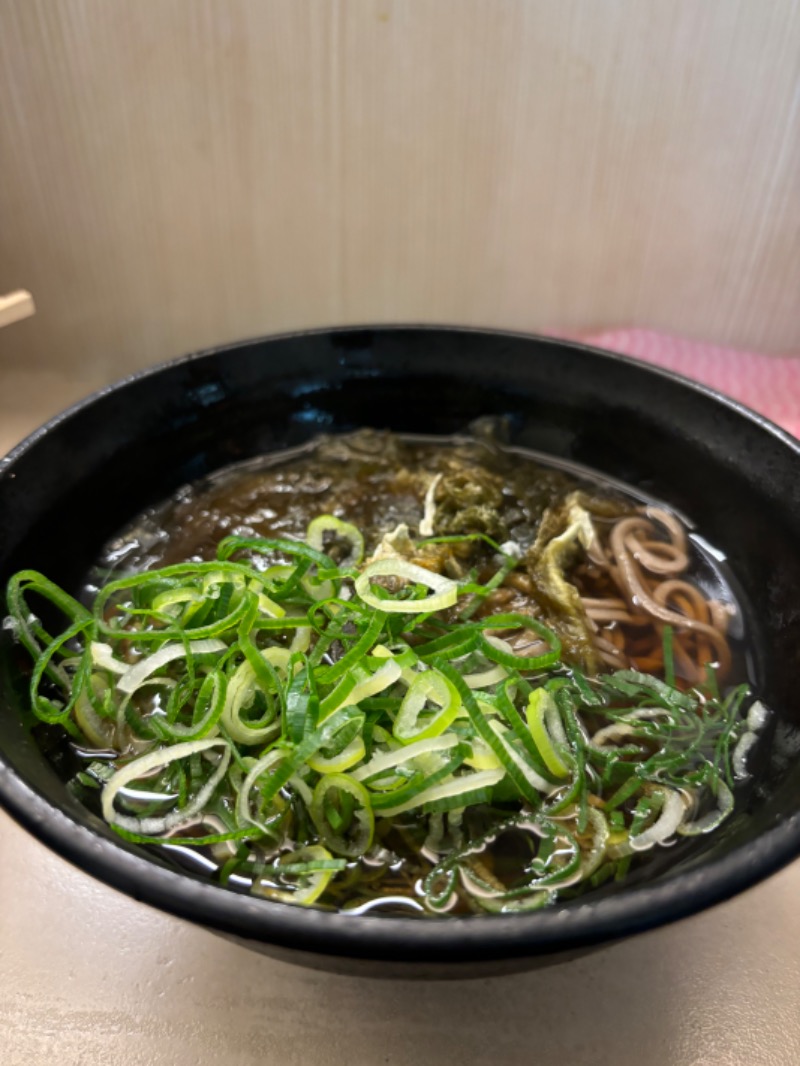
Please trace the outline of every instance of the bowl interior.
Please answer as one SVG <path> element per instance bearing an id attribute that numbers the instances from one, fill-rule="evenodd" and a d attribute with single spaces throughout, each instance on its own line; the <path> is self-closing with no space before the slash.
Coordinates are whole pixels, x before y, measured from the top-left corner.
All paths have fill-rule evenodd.
<path id="1" fill-rule="evenodd" d="M 90 871 L 161 906 L 241 936 L 333 952 L 419 958 L 442 954 L 452 958 L 541 952 L 619 935 L 693 911 L 762 877 L 800 851 L 800 693 L 800 447 L 762 420 L 703 389 L 624 359 L 544 339 L 472 331 L 386 328 L 319 332 L 253 342 L 169 364 L 110 388 L 42 429 L 0 465 L 0 583 L 21 567 L 39 569 L 66 587 L 77 587 L 106 540 L 143 508 L 168 496 L 179 486 L 228 464 L 327 433 L 370 426 L 408 432 L 453 434 L 481 415 L 506 415 L 513 443 L 586 465 L 661 498 L 686 515 L 709 542 L 724 552 L 740 585 L 754 642 L 755 668 L 762 696 L 775 712 L 772 745 L 746 802 L 725 827 L 653 882 L 609 898 L 584 902 L 563 920 L 551 914 L 468 920 L 473 929 L 464 937 L 463 922 L 423 923 L 314 914 L 237 896 L 178 874 L 120 841 L 70 795 L 28 734 L 18 652 L 6 632 L 0 642 L 0 800 L 39 836 Z"/>

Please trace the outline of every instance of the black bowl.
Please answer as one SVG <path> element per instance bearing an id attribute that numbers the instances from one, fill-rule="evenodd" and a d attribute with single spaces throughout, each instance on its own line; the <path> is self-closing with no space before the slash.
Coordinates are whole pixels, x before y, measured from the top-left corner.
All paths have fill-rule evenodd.
<path id="1" fill-rule="evenodd" d="M 408 432 L 453 433 L 480 415 L 509 415 L 513 442 L 594 468 L 663 499 L 688 516 L 710 542 L 725 552 L 739 581 L 755 641 L 755 666 L 762 696 L 776 712 L 771 749 L 748 801 L 720 832 L 649 883 L 534 914 L 430 921 L 338 915 L 244 897 L 174 870 L 117 837 L 72 797 L 26 731 L 20 713 L 25 698 L 15 647 L 6 633 L 0 648 L 0 803 L 42 841 L 89 873 L 142 901 L 271 952 L 333 968 L 364 964 L 376 973 L 468 973 L 566 958 L 575 952 L 692 914 L 751 886 L 800 854 L 800 744 L 800 444 L 755 414 L 705 388 L 618 356 L 541 338 L 466 330 L 421 328 L 377 328 L 313 332 L 256 341 L 187 358 L 121 381 L 48 423 L 0 463 L 0 581 L 22 567 L 39 568 L 66 587 L 77 587 L 105 541 L 140 510 L 223 465 L 305 440 L 313 434 L 370 425 Z"/>

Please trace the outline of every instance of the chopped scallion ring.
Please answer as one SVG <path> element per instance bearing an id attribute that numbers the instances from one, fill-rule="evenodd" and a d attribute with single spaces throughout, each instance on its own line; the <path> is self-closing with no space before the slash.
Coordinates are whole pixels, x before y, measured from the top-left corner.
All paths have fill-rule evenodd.
<path id="1" fill-rule="evenodd" d="M 458 587 L 456 582 L 424 568 L 400 559 L 387 558 L 378 560 L 365 567 L 355 582 L 355 590 L 360 599 L 368 605 L 385 612 L 404 614 L 441 611 L 454 605 L 458 597 Z M 371 582 L 373 578 L 393 578 L 429 588 L 433 594 L 419 599 L 394 599 L 389 596 L 385 598 L 376 596 L 371 590 Z"/>

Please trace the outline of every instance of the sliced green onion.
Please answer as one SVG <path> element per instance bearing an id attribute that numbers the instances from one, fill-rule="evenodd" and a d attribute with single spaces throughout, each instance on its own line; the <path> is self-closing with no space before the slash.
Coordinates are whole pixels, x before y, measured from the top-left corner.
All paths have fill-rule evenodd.
<path id="1" fill-rule="evenodd" d="M 356 704 L 385 690 L 393 685 L 401 677 L 402 671 L 396 660 L 390 659 L 371 675 L 359 681 L 351 690 L 347 699 L 343 699 L 339 705 L 333 708 L 334 711 L 347 704 Z"/>
<path id="2" fill-rule="evenodd" d="M 457 746 L 459 742 L 457 735 L 449 734 L 445 736 L 431 737 L 375 755 L 368 763 L 354 771 L 351 775 L 354 779 L 367 782 L 401 765 L 411 762 L 419 757 L 433 753 L 446 751 Z"/>
<path id="3" fill-rule="evenodd" d="M 458 587 L 456 582 L 426 569 L 401 559 L 384 558 L 369 564 L 361 573 L 355 582 L 355 591 L 362 601 L 375 608 L 385 612 L 414 613 L 438 611 L 451 607 L 455 604 L 458 596 Z M 417 585 L 422 585 L 432 590 L 432 595 L 417 600 L 380 598 L 371 591 L 371 580 L 378 577 L 388 577 L 407 581 Z"/>
<path id="4" fill-rule="evenodd" d="M 129 669 L 129 665 L 116 658 L 113 654 L 113 650 L 110 645 L 97 641 L 93 641 L 90 646 L 92 659 L 96 667 L 104 669 L 112 673 L 120 675 L 125 674 Z"/>
<path id="5" fill-rule="evenodd" d="M 674 687 L 675 681 L 675 674 L 673 644 L 674 631 L 672 625 L 665 625 L 663 628 L 662 638 L 664 669 L 664 680 L 667 685 Z"/>
<path id="6" fill-rule="evenodd" d="M 361 662 L 366 654 L 374 645 L 386 622 L 386 614 L 376 610 L 360 637 L 344 655 L 332 666 L 320 667 L 318 674 L 320 683 L 329 684 L 343 676 L 350 670 Z"/>
<path id="7" fill-rule="evenodd" d="M 358 733 L 349 743 L 336 754 L 329 757 L 325 757 L 319 753 L 312 756 L 308 760 L 308 766 L 320 774 L 329 774 L 340 773 L 360 763 L 366 754 L 366 749 L 363 737 Z"/>
<path id="8" fill-rule="evenodd" d="M 265 715 L 260 722 L 249 722 L 242 719 L 242 714 L 253 702 L 258 692 L 263 691 L 259 688 L 254 670 L 249 661 L 240 664 L 228 682 L 225 701 L 221 721 L 228 736 L 237 743 L 248 746 L 261 743 L 277 735 L 280 729 L 275 706 L 269 707 Z"/>
<path id="9" fill-rule="evenodd" d="M 112 745 L 114 737 L 114 723 L 107 718 L 102 717 L 95 712 L 86 687 L 80 692 L 75 703 L 74 712 L 75 720 L 86 739 L 98 748 L 105 748 Z M 90 684 L 96 696 L 100 696 L 110 691 L 100 675 L 95 674 L 90 677 Z"/>
<path id="10" fill-rule="evenodd" d="M 548 711 L 552 710 L 557 713 L 557 708 L 555 702 L 549 692 L 543 688 L 539 688 L 532 691 L 529 698 L 526 714 L 530 731 L 537 748 L 549 772 L 559 779 L 569 776 L 569 770 L 557 752 L 545 725 L 545 717 Z"/>
<path id="11" fill-rule="evenodd" d="M 503 768 L 522 796 L 534 805 L 538 805 L 541 797 L 535 769 L 524 761 L 523 757 L 506 739 L 500 731 L 496 732 L 491 721 L 486 717 L 471 691 L 454 668 L 442 661 L 437 661 L 437 667 L 452 683 L 460 695 L 462 702 L 477 733 L 492 750 Z"/>
<path id="12" fill-rule="evenodd" d="M 350 544 L 350 552 L 346 559 L 341 564 L 343 568 L 356 566 L 360 563 L 364 553 L 364 539 L 357 527 L 328 514 L 318 516 L 311 521 L 307 528 L 306 540 L 311 547 L 321 552 L 324 546 L 324 537 L 326 533 L 333 533 L 336 538 L 346 541 Z"/>
<path id="13" fill-rule="evenodd" d="M 196 698 L 192 724 L 171 723 L 160 716 L 151 716 L 148 724 L 160 738 L 171 741 L 178 740 L 192 740 L 204 738 L 216 732 L 216 727 L 223 713 L 226 701 L 227 687 L 227 679 L 220 670 L 212 670 L 201 682 Z"/>
<path id="14" fill-rule="evenodd" d="M 667 840 L 677 832 L 686 815 L 686 806 L 682 796 L 677 792 L 671 789 L 657 789 L 654 794 L 662 797 L 662 807 L 659 815 L 655 822 L 646 829 L 636 834 L 632 831 L 629 837 L 629 845 L 635 851 L 644 851 Z"/>
<path id="15" fill-rule="evenodd" d="M 416 807 L 425 806 L 430 810 L 438 810 L 451 809 L 449 805 L 442 806 L 442 801 L 458 801 L 454 806 L 467 806 L 475 801 L 474 796 L 480 796 L 479 802 L 485 802 L 491 788 L 499 782 L 504 775 L 504 769 L 497 769 L 465 774 L 419 792 L 416 797 L 398 805 L 380 810 L 380 817 L 392 817 Z"/>
<path id="16" fill-rule="evenodd" d="M 729 816 L 733 809 L 734 801 L 733 793 L 723 780 L 717 780 L 715 788 L 717 807 L 706 815 L 692 822 L 683 822 L 677 826 L 678 834 L 684 836 L 696 836 L 708 833 L 715 829 Z"/>
<path id="17" fill-rule="evenodd" d="M 225 538 L 213 563 L 184 563 L 111 581 L 97 594 L 91 613 L 34 570 L 15 575 L 8 587 L 9 628 L 33 658 L 29 706 L 38 719 L 70 731 L 82 758 L 88 745 L 99 749 L 72 783 L 77 790 L 100 787 L 103 816 L 129 842 L 224 849 L 223 884 L 236 874 L 258 894 L 292 903 L 331 905 L 349 892 L 349 881 L 370 867 L 377 877 L 397 834 L 425 842 L 424 855 L 437 864 L 423 880 L 425 906 L 442 914 L 460 902 L 501 914 L 531 910 L 624 875 L 636 853 L 715 829 L 733 810 L 732 783 L 746 773 L 746 759 L 767 716 L 758 702 L 747 709 L 748 689 L 741 685 L 720 697 L 715 670 L 700 688 L 684 692 L 675 687 L 672 628 L 662 627 L 665 681 L 632 669 L 591 677 L 561 665 L 559 638 L 533 615 L 513 611 L 476 619 L 479 607 L 521 561 L 480 534 L 434 538 L 426 543 L 483 543 L 501 552 L 488 576 L 479 563 L 459 582 L 395 556 L 376 559 L 358 573 L 364 549 L 361 531 L 331 514 L 310 522 L 306 542 L 280 538 Z M 532 833 L 525 883 L 508 888 L 477 856 L 508 828 Z M 34 596 L 62 616 L 61 631 L 52 637 L 28 606 Z M 528 630 L 542 642 L 542 655 L 518 655 L 512 634 Z M 349 552 L 339 568 L 322 549 L 330 537 Z M 423 527 L 432 529 L 436 480 L 428 486 Z"/>
<path id="18" fill-rule="evenodd" d="M 254 816 L 250 803 L 250 795 L 259 780 L 272 771 L 287 758 L 286 752 L 278 748 L 274 748 L 256 761 L 245 778 L 238 792 L 236 811 L 237 819 L 240 825 L 251 824 L 264 828 L 264 824 Z M 277 793 L 277 787 L 272 791 Z"/>
<path id="19" fill-rule="evenodd" d="M 507 669 L 499 665 L 497 665 L 489 669 L 462 676 L 468 687 L 473 690 L 491 687 L 508 677 Z"/>
<path id="20" fill-rule="evenodd" d="M 483 650 L 487 657 L 500 664 L 513 669 L 528 671 L 540 670 L 554 665 L 560 660 L 561 644 L 556 634 L 534 617 L 519 613 L 502 613 L 483 618 L 471 624 L 482 630 L 527 629 L 537 634 L 548 646 L 548 651 L 538 656 L 523 656 L 507 651 L 491 641 L 483 634 Z"/>
<path id="21" fill-rule="evenodd" d="M 110 825 L 147 835 L 162 835 L 178 825 L 189 824 L 204 807 L 225 775 L 231 755 L 230 745 L 224 739 L 214 738 L 180 743 L 166 749 L 161 749 L 136 758 L 114 774 L 105 785 L 102 795 L 102 807 L 103 817 Z M 215 748 L 221 749 L 221 755 L 215 768 L 204 784 L 186 806 L 162 816 L 140 818 L 120 814 L 114 807 L 114 801 L 122 788 L 156 769 L 161 769 L 175 762 L 210 750 Z"/>
<path id="22" fill-rule="evenodd" d="M 278 865 L 269 871 L 284 880 L 293 876 L 298 878 L 298 885 L 294 890 L 279 889 L 262 881 L 254 883 L 253 890 L 272 899 L 283 902 L 309 906 L 316 902 L 324 892 L 335 872 L 343 868 L 343 863 L 334 860 L 330 853 L 322 845 L 308 845 L 296 850 L 282 855 Z"/>
<path id="23" fill-rule="evenodd" d="M 399 740 L 404 743 L 436 736 L 445 731 L 456 717 L 461 707 L 461 700 L 457 691 L 449 680 L 439 672 L 431 669 L 416 675 L 402 702 L 394 724 L 393 734 Z M 429 701 L 439 708 L 433 715 L 424 713 Z"/>
<path id="24" fill-rule="evenodd" d="M 425 802 L 419 798 L 425 791 L 433 786 L 451 779 L 460 768 L 469 752 L 468 745 L 459 742 L 442 757 L 430 756 L 418 757 L 412 765 L 415 769 L 413 776 L 406 783 L 383 791 L 383 781 L 370 780 L 373 809 L 380 815 L 384 810 L 393 809 L 401 805 L 410 810 L 421 805 Z"/>
<path id="25" fill-rule="evenodd" d="M 555 891 L 539 890 L 523 896 L 509 899 L 505 895 L 497 898 L 483 897 L 478 900 L 481 907 L 489 913 L 500 914 L 506 914 L 535 911 L 542 909 L 554 901 L 556 895 Z"/>
<path id="26" fill-rule="evenodd" d="M 540 799 L 540 794 L 548 795 L 553 789 L 551 783 L 542 777 L 521 751 L 516 748 L 513 742 L 513 732 L 505 729 L 498 720 L 494 719 L 488 721 L 490 730 L 494 732 L 502 748 L 503 755 L 499 755 L 497 747 L 493 748 L 502 765 L 506 767 L 513 766 L 527 783 L 533 793 L 527 797 L 531 803 L 537 804 Z"/>
<path id="27" fill-rule="evenodd" d="M 343 772 L 322 776 L 314 791 L 311 809 L 311 815 L 322 840 L 333 853 L 353 859 L 363 855 L 370 847 L 374 830 L 374 818 L 369 795 L 363 785 Z M 355 801 L 351 810 L 343 810 L 342 803 L 347 800 Z"/>
<path id="28" fill-rule="evenodd" d="M 117 688 L 122 694 L 131 695 L 153 674 L 174 660 L 183 658 L 190 654 L 195 656 L 222 652 L 227 650 L 227 646 L 223 641 L 215 639 L 193 641 L 186 644 L 165 644 L 150 656 L 128 668 L 117 682 Z"/>

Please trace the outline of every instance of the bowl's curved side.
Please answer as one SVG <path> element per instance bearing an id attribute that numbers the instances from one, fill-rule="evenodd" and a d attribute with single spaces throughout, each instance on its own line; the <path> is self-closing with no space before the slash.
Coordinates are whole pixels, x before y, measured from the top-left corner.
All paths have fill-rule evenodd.
<path id="1" fill-rule="evenodd" d="M 583 463 L 666 499 L 696 520 L 705 536 L 726 551 L 750 601 L 761 637 L 759 666 L 768 698 L 788 722 L 800 720 L 795 680 L 800 663 L 800 527 L 800 445 L 743 407 L 669 373 L 579 346 L 520 335 L 449 329 L 384 328 L 316 332 L 255 341 L 177 361 L 112 386 L 43 427 L 0 464 L 0 579 L 25 565 L 45 570 L 62 583 L 76 585 L 110 535 L 136 513 L 188 481 L 235 461 L 306 439 L 316 432 L 371 424 L 409 432 L 454 432 L 482 414 L 506 415 L 515 443 Z M 135 898 L 234 936 L 312 953 L 411 963 L 523 958 L 600 943 L 685 916 L 746 888 L 800 854 L 800 774 L 781 746 L 750 808 L 727 838 L 661 880 L 606 898 L 591 899 L 544 913 L 431 922 L 349 917 L 250 899 L 176 872 L 121 841 L 71 797 L 31 740 L 19 713 L 24 704 L 11 639 L 6 632 L 0 646 L 3 697 L 0 719 L 0 802 L 27 828 L 66 858 Z"/>

